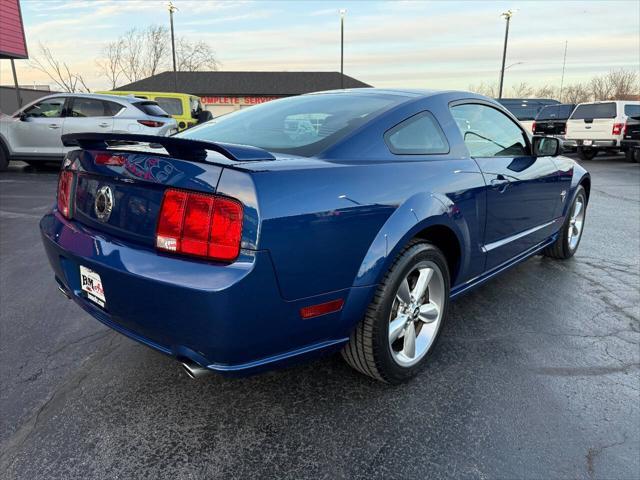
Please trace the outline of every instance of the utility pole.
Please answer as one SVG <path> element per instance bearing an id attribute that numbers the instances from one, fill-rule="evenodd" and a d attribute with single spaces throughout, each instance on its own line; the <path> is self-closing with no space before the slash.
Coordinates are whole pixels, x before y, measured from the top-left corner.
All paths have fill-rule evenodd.
<path id="1" fill-rule="evenodd" d="M 568 42 L 566 39 L 565 44 L 564 54 L 562 72 L 560 89 L 559 98 L 560 102 L 562 102 L 563 85 L 564 81 L 565 69 L 566 64 L 567 48 Z"/>
<path id="2" fill-rule="evenodd" d="M 19 110 L 22 106 L 22 100 L 20 92 L 19 84 L 18 83 L 16 70 L 14 60 L 12 57 L 10 60 L 12 71 L 15 89 L 16 89 L 16 96 L 18 104 L 18 108 Z"/>
<path id="3" fill-rule="evenodd" d="M 346 12 L 345 8 L 340 10 L 341 28 L 341 46 L 340 69 L 340 75 L 341 73 L 340 81 L 341 89 L 344 89 L 344 72 L 343 74 L 344 66 L 344 19 Z"/>
<path id="4" fill-rule="evenodd" d="M 503 53 L 502 60 L 502 64 L 499 85 L 499 93 L 498 98 L 501 99 L 503 90 L 503 84 L 505 68 L 506 56 L 508 40 L 509 28 L 511 18 L 515 12 L 511 10 L 506 11 L 500 15 L 506 19 L 506 24 L 505 33 Z"/>
<path id="5" fill-rule="evenodd" d="M 168 8 L 170 15 L 170 29 L 171 33 L 172 53 L 173 64 L 174 80 L 174 91 L 178 93 L 178 79 L 176 63 L 175 38 L 174 34 L 174 30 L 173 13 L 178 10 L 172 3 L 170 0 L 168 4 Z"/>

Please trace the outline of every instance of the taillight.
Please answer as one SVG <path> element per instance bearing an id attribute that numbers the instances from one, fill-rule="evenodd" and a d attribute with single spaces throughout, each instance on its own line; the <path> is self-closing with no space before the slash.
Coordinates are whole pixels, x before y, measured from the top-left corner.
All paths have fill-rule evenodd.
<path id="1" fill-rule="evenodd" d="M 628 133 L 628 128 L 629 126 L 627 122 L 625 122 L 624 126 L 623 135 L 625 135 L 625 137 Z"/>
<path id="2" fill-rule="evenodd" d="M 71 212 L 72 192 L 74 176 L 73 172 L 66 170 L 62 170 L 59 176 L 57 198 L 57 209 L 64 217 L 69 218 L 71 217 Z"/>
<path id="3" fill-rule="evenodd" d="M 535 120 L 532 124 L 532 131 L 535 135 L 536 126 L 536 124 Z"/>
<path id="4" fill-rule="evenodd" d="M 125 161 L 125 157 L 121 155 L 116 155 L 111 153 L 105 152 L 95 152 L 94 155 L 94 161 L 96 165 L 119 166 L 124 165 Z"/>
<path id="5" fill-rule="evenodd" d="M 156 247 L 161 250 L 209 258 L 224 261 L 231 261 L 236 259 L 239 253 L 242 229 L 243 212 L 241 204 L 234 200 L 214 195 L 171 189 L 167 189 L 164 194 L 156 232 Z"/>
<path id="6" fill-rule="evenodd" d="M 164 124 L 163 122 L 148 120 L 138 120 L 138 123 L 148 127 L 155 128 L 163 126 Z"/>
<path id="7" fill-rule="evenodd" d="M 612 134 L 615 135 L 619 135 L 621 134 L 624 127 L 624 124 L 622 123 L 616 123 L 613 125 Z"/>

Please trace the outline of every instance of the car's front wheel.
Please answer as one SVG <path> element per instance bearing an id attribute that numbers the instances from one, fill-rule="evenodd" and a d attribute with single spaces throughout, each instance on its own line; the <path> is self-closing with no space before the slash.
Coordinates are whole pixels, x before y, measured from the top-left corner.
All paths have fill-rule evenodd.
<path id="1" fill-rule="evenodd" d="M 440 250 L 433 245 L 423 242 L 413 242 L 400 253 L 380 284 L 363 320 L 356 327 L 342 353 L 348 364 L 362 373 L 387 383 L 398 384 L 416 375 L 425 364 L 437 341 L 443 324 L 446 319 L 449 301 L 450 279 L 446 259 Z"/>
<path id="2" fill-rule="evenodd" d="M 581 186 L 579 186 L 574 198 L 573 203 L 566 218 L 563 226 L 559 233 L 558 237 L 554 243 L 544 249 L 542 252 L 545 256 L 561 259 L 567 259 L 573 256 L 577 250 L 582 236 L 586 216 L 587 198 L 585 189 Z"/>
<path id="3" fill-rule="evenodd" d="M 597 152 L 597 150 L 593 148 L 587 147 L 578 147 L 577 149 L 577 153 L 580 159 L 583 160 L 591 160 L 596 156 Z"/>

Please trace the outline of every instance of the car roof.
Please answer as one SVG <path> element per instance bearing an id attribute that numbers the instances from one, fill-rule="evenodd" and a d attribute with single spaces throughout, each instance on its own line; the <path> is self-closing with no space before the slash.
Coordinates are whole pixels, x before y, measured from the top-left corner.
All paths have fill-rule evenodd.
<path id="1" fill-rule="evenodd" d="M 449 90 L 423 89 L 411 88 L 384 88 L 366 87 L 364 88 L 339 89 L 315 92 L 309 93 L 304 95 L 338 94 L 376 95 L 391 95 L 400 96 L 408 98 L 424 98 L 442 94 L 453 93 L 467 94 L 471 92 Z"/>
<path id="2" fill-rule="evenodd" d="M 38 99 L 39 101 L 44 99 L 51 98 L 67 97 L 78 98 L 86 98 L 109 101 L 113 101 L 122 103 L 147 102 L 153 102 L 153 100 L 144 99 L 135 97 L 124 96 L 120 95 L 101 94 L 87 93 L 79 93 L 61 92 L 59 93 L 51 94 Z"/>

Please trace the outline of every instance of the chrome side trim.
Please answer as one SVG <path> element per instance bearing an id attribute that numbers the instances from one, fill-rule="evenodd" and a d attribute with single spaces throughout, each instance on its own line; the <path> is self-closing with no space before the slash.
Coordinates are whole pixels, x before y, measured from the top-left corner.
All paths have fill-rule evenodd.
<path id="1" fill-rule="evenodd" d="M 553 224 L 559 220 L 557 218 L 551 221 L 534 227 L 509 237 L 485 245 L 480 249 L 485 253 L 505 245 L 509 243 L 524 237 Z"/>

